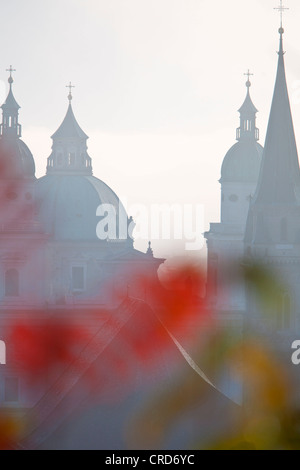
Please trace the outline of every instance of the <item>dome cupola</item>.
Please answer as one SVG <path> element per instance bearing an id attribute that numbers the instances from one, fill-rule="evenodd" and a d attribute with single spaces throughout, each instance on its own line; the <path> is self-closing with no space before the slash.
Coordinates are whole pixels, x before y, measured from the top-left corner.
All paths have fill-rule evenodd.
<path id="1" fill-rule="evenodd" d="M 242 105 L 239 110 L 240 116 L 240 126 L 237 130 L 236 139 L 239 141 L 247 139 L 258 141 L 259 139 L 259 130 L 256 126 L 256 114 L 258 111 L 254 105 L 251 99 L 250 94 L 250 89 L 251 85 L 250 78 L 251 75 L 249 69 L 247 73 L 248 79 L 246 83 L 247 90 L 247 94 L 243 104 Z"/>
<path id="2" fill-rule="evenodd" d="M 87 141 L 88 137 L 80 127 L 74 115 L 71 102 L 72 102 L 72 90 L 73 86 L 70 82 L 68 86 L 69 90 L 68 101 L 69 99 L 69 106 L 65 117 L 62 123 L 56 132 L 51 137 L 53 141 L 52 152 L 47 163 L 47 174 L 62 174 L 85 175 L 92 175 L 92 162 L 87 152 Z"/>
<path id="3" fill-rule="evenodd" d="M 53 141 L 52 153 L 48 159 L 47 174 L 38 180 L 36 189 L 39 217 L 46 233 L 51 235 L 54 240 L 91 241 L 100 242 L 97 232 L 97 225 L 103 219 L 107 219 L 105 214 L 109 211 L 109 219 L 113 228 L 105 240 L 115 241 L 119 237 L 132 247 L 133 241 L 119 236 L 125 226 L 126 235 L 129 222 L 125 209 L 117 196 L 111 188 L 102 181 L 94 176 L 92 172 L 92 160 L 87 151 L 87 141 L 88 137 L 80 127 L 74 115 L 71 104 L 72 98 L 72 86 L 70 83 L 69 102 L 68 111 L 61 125 L 52 137 Z M 98 216 L 99 208 L 103 207 L 103 215 Z M 122 242 L 115 245 L 122 247 Z"/>
<path id="4" fill-rule="evenodd" d="M 240 116 L 240 125 L 236 133 L 237 142 L 232 146 L 225 156 L 221 170 L 221 219 L 222 223 L 239 225 L 241 228 L 245 225 L 251 199 L 254 195 L 259 177 L 263 151 L 263 147 L 258 143 L 259 131 L 256 127 L 256 113 L 258 112 L 252 101 L 250 94 L 251 83 L 249 70 L 248 69 L 246 86 L 247 90 L 246 98 L 239 110 Z"/>
<path id="5" fill-rule="evenodd" d="M 248 79 L 246 83 L 247 92 L 245 100 L 239 110 L 240 116 L 240 125 L 236 132 L 236 137 L 237 143 L 233 145 L 227 153 L 223 161 L 221 172 L 221 183 L 257 183 L 262 159 L 263 147 L 258 143 L 259 137 L 259 130 L 256 126 L 256 114 L 258 111 L 254 105 L 251 98 L 250 93 L 251 82 L 250 81 L 250 72 L 246 73 Z"/>
<path id="6" fill-rule="evenodd" d="M 21 126 L 18 120 L 19 111 L 20 107 L 15 99 L 12 88 L 14 81 L 11 73 L 15 71 L 11 65 L 8 71 L 10 75 L 8 79 L 9 85 L 9 92 L 5 103 L 1 106 L 2 112 L 2 122 L 0 125 L 0 178 L 14 180 L 12 179 L 35 178 L 35 166 L 33 157 L 27 145 L 20 139 L 21 135 Z"/>

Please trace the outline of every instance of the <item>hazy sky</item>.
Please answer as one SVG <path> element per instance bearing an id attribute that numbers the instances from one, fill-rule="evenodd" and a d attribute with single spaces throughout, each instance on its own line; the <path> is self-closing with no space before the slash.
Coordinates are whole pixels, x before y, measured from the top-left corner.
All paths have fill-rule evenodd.
<path id="1" fill-rule="evenodd" d="M 129 203 L 161 203 L 204 204 L 206 225 L 219 219 L 220 169 L 225 153 L 235 141 L 235 130 L 239 123 L 237 110 L 243 102 L 246 93 L 244 73 L 249 67 L 253 73 L 251 93 L 255 105 L 259 110 L 257 123 L 263 144 L 274 84 L 277 60 L 279 15 L 272 9 L 279 5 L 279 0 L 15 0 L 1 1 L 1 18 L 0 39 L 1 45 L 0 80 L 7 82 L 6 68 L 11 64 L 16 68 L 14 90 L 16 98 L 21 106 L 20 121 L 23 126 L 23 139 L 34 154 L 38 176 L 45 174 L 46 160 L 52 150 L 50 137 L 60 124 L 66 112 L 68 91 L 65 87 L 71 79 L 76 87 L 73 91 L 73 108 L 79 124 L 89 136 L 89 153 L 93 159 L 94 174 L 111 186 L 118 195 Z M 290 8 L 284 19 L 285 34 L 286 68 L 296 135 L 300 142 L 300 0 L 286 0 L 286 6 Z M 173 256 L 183 245 L 153 241 L 156 256 Z M 146 240 L 135 244 L 139 249 L 146 249 Z"/>

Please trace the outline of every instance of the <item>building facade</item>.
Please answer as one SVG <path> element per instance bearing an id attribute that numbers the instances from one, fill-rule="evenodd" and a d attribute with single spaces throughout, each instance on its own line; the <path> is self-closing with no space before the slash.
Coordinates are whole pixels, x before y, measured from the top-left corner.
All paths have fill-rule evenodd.
<path id="1" fill-rule="evenodd" d="M 134 249 L 132 234 L 134 222 L 127 214 L 119 198 L 109 186 L 93 175 L 92 160 L 87 151 L 87 136 L 76 121 L 71 104 L 72 94 L 68 96 L 69 104 L 65 119 L 52 137 L 53 143 L 52 152 L 47 161 L 47 174 L 38 180 L 35 176 L 35 165 L 33 156 L 26 144 L 21 140 L 22 130 L 19 121 L 19 106 L 14 97 L 12 72 L 11 68 L 9 80 L 9 93 L 2 107 L 2 123 L 0 127 L 0 324 L 2 336 L 10 322 L 28 320 L 38 323 L 40 318 L 57 316 L 69 323 L 71 314 L 78 323 L 98 331 L 102 320 L 93 321 L 91 313 L 105 311 L 104 320 L 118 308 L 126 298 L 137 298 L 145 302 L 148 292 L 130 280 L 141 271 L 156 280 L 158 267 L 164 261 L 154 257 L 150 242 L 147 254 Z M 24 408 L 33 406 L 46 390 L 40 390 L 39 396 L 28 396 L 18 368 L 9 361 L 1 370 L 0 391 L 0 403 L 5 407 Z"/>

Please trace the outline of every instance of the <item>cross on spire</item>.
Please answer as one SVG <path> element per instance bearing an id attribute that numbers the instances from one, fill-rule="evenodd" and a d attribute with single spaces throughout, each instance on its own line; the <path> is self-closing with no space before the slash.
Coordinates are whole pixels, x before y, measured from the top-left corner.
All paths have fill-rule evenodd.
<path id="1" fill-rule="evenodd" d="M 282 28 L 283 20 L 283 14 L 286 10 L 290 10 L 288 9 L 290 8 L 284 7 L 283 2 L 283 0 L 280 0 L 280 5 L 278 7 L 274 8 L 274 10 L 278 10 L 278 11 L 280 14 L 280 28 Z"/>
<path id="2" fill-rule="evenodd" d="M 255 74 L 251 73 L 249 69 L 248 70 L 245 74 L 244 72 L 245 77 L 246 75 L 248 79 L 246 83 L 247 88 L 249 88 L 251 86 L 250 77 L 254 75 Z"/>
<path id="3" fill-rule="evenodd" d="M 72 94 L 72 88 L 75 88 L 74 84 L 73 86 L 71 82 L 68 83 L 70 84 L 65 87 L 69 88 L 69 93 L 68 98 L 71 103 L 72 97 L 73 99 Z"/>
<path id="4" fill-rule="evenodd" d="M 6 69 L 6 71 L 10 72 L 10 77 L 12 77 L 12 72 L 16 71 L 16 69 L 13 69 L 12 65 L 11 64 L 9 69 Z"/>
<path id="5" fill-rule="evenodd" d="M 249 68 L 248 71 L 245 73 L 243 74 L 248 77 L 248 80 L 250 80 L 250 76 L 253 76 L 254 74 L 250 72 Z"/>
<path id="6" fill-rule="evenodd" d="M 10 73 L 10 75 L 8 79 L 9 84 L 11 85 L 13 82 L 13 80 L 12 73 L 16 71 L 16 69 L 13 69 L 12 65 L 11 64 L 9 69 L 6 69 L 6 71 Z"/>

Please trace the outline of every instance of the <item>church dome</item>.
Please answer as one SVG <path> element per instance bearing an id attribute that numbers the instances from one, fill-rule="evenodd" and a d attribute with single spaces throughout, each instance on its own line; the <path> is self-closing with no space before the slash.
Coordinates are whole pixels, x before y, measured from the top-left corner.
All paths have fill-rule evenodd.
<path id="1" fill-rule="evenodd" d="M 32 153 L 27 146 L 22 140 L 18 139 L 13 139 L 9 137 L 2 136 L 0 139 L 0 172 L 1 178 L 18 179 L 25 177 L 28 178 L 33 178 L 35 175 L 35 165 Z"/>
<path id="2" fill-rule="evenodd" d="M 116 226 L 118 227 L 119 214 L 127 218 L 125 210 L 118 197 L 109 186 L 94 176 L 80 175 L 55 175 L 49 174 L 39 179 L 36 184 L 36 198 L 38 207 L 39 219 L 46 233 L 50 234 L 55 240 L 67 240 L 94 241 L 98 240 L 96 232 L 97 225 L 101 219 L 96 214 L 97 208 L 102 204 L 108 204 L 112 206 L 116 216 Z"/>
<path id="3" fill-rule="evenodd" d="M 247 74 L 248 78 L 246 83 L 247 91 L 246 97 L 243 104 L 239 109 L 240 117 L 240 126 L 237 130 L 236 135 L 237 143 L 233 145 L 227 153 L 223 161 L 221 172 L 221 183 L 228 182 L 253 183 L 257 184 L 262 160 L 263 148 L 258 142 L 259 138 L 259 131 L 256 125 L 256 114 L 258 111 L 254 105 L 250 96 L 250 91 L 251 83 L 249 79 L 250 75 L 249 70 Z"/>
<path id="4" fill-rule="evenodd" d="M 103 221 L 103 238 L 111 240 L 127 235 L 128 221 L 127 214 L 118 197 L 109 186 L 99 179 L 93 176 L 91 157 L 87 154 L 87 141 L 88 137 L 80 127 L 74 115 L 71 103 L 72 99 L 71 85 L 70 83 L 69 106 L 65 117 L 59 128 L 52 136 L 53 143 L 52 152 L 48 160 L 46 175 L 38 180 L 36 186 L 36 195 L 39 218 L 44 230 L 55 240 L 61 240 L 94 241 L 99 240 L 96 230 L 99 222 Z M 102 213 L 97 213 L 97 209 L 102 205 L 109 205 L 102 207 Z M 119 224 L 122 220 L 122 234 L 119 233 Z"/>
<path id="5" fill-rule="evenodd" d="M 232 146 L 225 156 L 222 166 L 221 173 L 221 183 L 228 182 L 257 183 L 259 175 L 263 151 L 263 147 L 257 142 L 253 140 L 241 140 Z"/>

